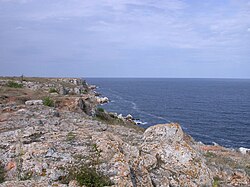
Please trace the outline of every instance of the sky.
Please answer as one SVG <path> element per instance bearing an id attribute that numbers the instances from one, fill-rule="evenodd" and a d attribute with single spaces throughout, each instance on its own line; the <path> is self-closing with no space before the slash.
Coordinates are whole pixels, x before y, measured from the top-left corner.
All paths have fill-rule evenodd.
<path id="1" fill-rule="evenodd" d="M 125 0 L 0 0 L 0 76 L 36 76 L 59 77 L 156 77 L 179 78 L 250 78 L 250 0 Z"/>

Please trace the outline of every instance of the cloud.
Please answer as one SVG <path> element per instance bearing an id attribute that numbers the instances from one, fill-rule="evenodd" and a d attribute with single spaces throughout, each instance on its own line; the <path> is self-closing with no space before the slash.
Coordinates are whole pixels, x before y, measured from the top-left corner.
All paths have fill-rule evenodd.
<path id="1" fill-rule="evenodd" d="M 43 61 L 57 61 L 54 59 L 70 59 L 70 61 L 100 62 L 101 63 L 113 61 L 121 62 L 130 59 L 136 59 L 136 56 L 140 56 L 144 61 L 165 61 L 166 58 L 177 62 L 190 61 L 201 61 L 205 62 L 228 61 L 237 60 L 238 62 L 243 59 L 247 62 L 250 60 L 247 56 L 250 43 L 249 29 L 250 21 L 250 8 L 247 1 L 212 1 L 200 2 L 174 0 L 61 0 L 0 0 L 1 13 L 0 16 L 0 50 L 4 52 L 0 55 L 0 59 L 13 61 L 13 54 L 17 54 L 26 61 L 38 60 Z"/>

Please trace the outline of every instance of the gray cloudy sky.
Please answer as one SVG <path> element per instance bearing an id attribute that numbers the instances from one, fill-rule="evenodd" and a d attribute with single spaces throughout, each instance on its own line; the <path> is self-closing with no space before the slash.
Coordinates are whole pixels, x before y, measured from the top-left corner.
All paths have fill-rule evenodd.
<path id="1" fill-rule="evenodd" d="M 128 0 L 0 0 L 0 75 L 55 76 L 100 77 L 213 77 L 250 78 L 250 0 Z"/>

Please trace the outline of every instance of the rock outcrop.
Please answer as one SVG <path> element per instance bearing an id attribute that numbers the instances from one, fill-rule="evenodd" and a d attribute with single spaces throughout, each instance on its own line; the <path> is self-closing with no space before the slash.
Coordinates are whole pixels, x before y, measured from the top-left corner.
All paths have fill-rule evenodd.
<path id="1" fill-rule="evenodd" d="M 153 183 L 157 186 L 211 186 L 213 181 L 211 172 L 206 165 L 203 158 L 201 156 L 191 145 L 184 141 L 183 136 L 183 132 L 181 128 L 178 124 L 170 123 L 172 124 L 166 124 L 158 125 L 148 128 L 145 132 L 143 136 L 143 142 L 141 147 L 141 151 L 143 158 L 144 163 L 146 168 L 150 171 Z"/>
<path id="2" fill-rule="evenodd" d="M 9 92 L 0 93 L 4 96 L 0 105 L 0 179 L 4 177 L 0 187 L 20 186 L 81 186 L 77 177 L 72 176 L 71 170 L 77 170 L 83 166 L 91 170 L 95 169 L 97 173 L 108 177 L 115 187 L 160 187 L 187 186 L 194 187 L 215 185 L 219 183 L 225 186 L 249 185 L 249 158 L 248 153 L 245 154 L 217 146 L 208 146 L 197 143 L 189 136 L 184 133 L 179 125 L 175 123 L 155 125 L 145 130 L 129 122 L 133 118 L 130 114 L 125 118 L 96 108 L 98 102 L 94 92 L 90 89 L 84 94 L 76 91 L 75 87 L 85 83 L 78 79 L 55 79 L 59 82 L 33 79 L 36 83 L 29 84 L 31 88 L 9 89 Z M 75 94 L 71 95 L 65 92 L 51 96 L 55 103 L 54 107 L 41 105 L 41 100 L 36 102 L 40 95 L 48 95 L 46 86 L 44 92 L 41 90 L 39 95 L 33 90 L 37 84 L 40 90 L 45 85 L 52 85 L 59 88 L 63 83 L 68 85 L 64 89 L 69 88 L 75 90 Z M 23 98 L 24 102 L 20 104 L 14 97 Z M 20 94 L 17 96 L 7 94 Z"/>

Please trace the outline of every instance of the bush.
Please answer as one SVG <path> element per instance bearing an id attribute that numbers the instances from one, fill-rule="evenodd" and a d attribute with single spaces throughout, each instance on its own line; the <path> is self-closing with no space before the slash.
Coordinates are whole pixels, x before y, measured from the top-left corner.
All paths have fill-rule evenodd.
<path id="1" fill-rule="evenodd" d="M 98 108 L 96 109 L 100 112 L 104 112 L 105 110 L 102 108 Z"/>
<path id="2" fill-rule="evenodd" d="M 216 177 L 214 177 L 213 187 L 219 187 L 219 182 L 220 178 Z"/>
<path id="3" fill-rule="evenodd" d="M 71 141 L 75 140 L 76 136 L 73 132 L 69 132 L 67 135 L 66 139 L 67 141 Z"/>
<path id="4" fill-rule="evenodd" d="M 76 166 L 70 169 L 68 175 L 61 181 L 64 183 L 69 183 L 69 181 L 74 180 L 75 180 L 80 184 L 78 185 L 89 187 L 98 187 L 111 186 L 112 184 L 112 183 L 109 178 L 96 171 L 96 169 L 92 167 L 82 166 L 80 168 Z"/>
<path id="5" fill-rule="evenodd" d="M 7 85 L 8 87 L 15 88 L 22 88 L 23 86 L 24 85 L 11 81 L 9 81 Z"/>
<path id="6" fill-rule="evenodd" d="M 4 181 L 5 176 L 3 175 L 5 175 L 4 166 L 0 161 L 0 183 L 3 183 Z"/>
<path id="7" fill-rule="evenodd" d="M 53 107 L 54 105 L 54 101 L 49 97 L 45 97 L 43 100 L 43 104 L 46 106 Z"/>
<path id="8" fill-rule="evenodd" d="M 54 88 L 50 88 L 49 91 L 49 93 L 58 93 L 58 91 Z"/>
<path id="9" fill-rule="evenodd" d="M 113 120 L 113 118 L 107 113 L 97 110 L 96 114 L 96 118 L 102 121 L 108 122 L 112 122 Z"/>

